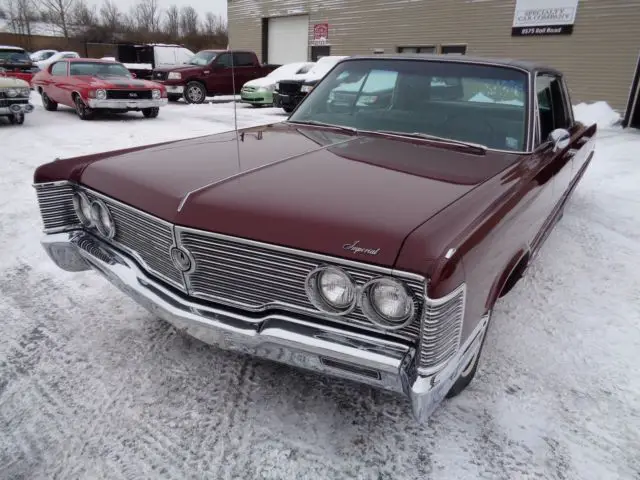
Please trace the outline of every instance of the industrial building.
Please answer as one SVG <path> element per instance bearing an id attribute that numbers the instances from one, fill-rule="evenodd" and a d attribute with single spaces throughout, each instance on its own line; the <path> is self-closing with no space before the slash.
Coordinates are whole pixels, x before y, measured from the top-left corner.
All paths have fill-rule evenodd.
<path id="1" fill-rule="evenodd" d="M 627 113 L 630 122 L 639 115 L 640 105 L 633 112 L 631 107 L 638 102 L 638 62 L 640 50 L 640 0 L 228 0 L 228 17 L 231 48 L 245 48 L 255 50 L 265 63 L 283 63 L 314 59 L 326 55 L 352 55 L 380 53 L 434 53 L 505 57 L 543 62 L 566 73 L 574 103 L 604 100 L 621 113 Z"/>

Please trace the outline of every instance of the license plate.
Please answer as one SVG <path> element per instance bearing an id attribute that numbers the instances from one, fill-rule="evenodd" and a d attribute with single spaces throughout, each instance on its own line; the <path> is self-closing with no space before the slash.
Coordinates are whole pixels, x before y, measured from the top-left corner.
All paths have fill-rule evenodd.
<path id="1" fill-rule="evenodd" d="M 127 103 L 127 107 L 130 108 L 137 108 L 138 104 L 134 102 L 129 102 L 131 103 Z"/>

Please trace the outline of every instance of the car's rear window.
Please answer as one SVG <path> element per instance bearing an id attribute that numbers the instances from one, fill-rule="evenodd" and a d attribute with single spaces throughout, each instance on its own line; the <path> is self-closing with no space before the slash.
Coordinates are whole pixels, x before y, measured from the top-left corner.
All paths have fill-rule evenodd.
<path id="1" fill-rule="evenodd" d="M 522 152 L 526 142 L 528 79 L 527 73 L 514 68 L 461 62 L 410 60 L 351 60 L 341 63 L 325 77 L 291 117 L 292 121 L 313 121 L 356 128 L 360 130 L 387 131 L 402 133 L 419 133 L 485 145 L 490 148 Z"/>

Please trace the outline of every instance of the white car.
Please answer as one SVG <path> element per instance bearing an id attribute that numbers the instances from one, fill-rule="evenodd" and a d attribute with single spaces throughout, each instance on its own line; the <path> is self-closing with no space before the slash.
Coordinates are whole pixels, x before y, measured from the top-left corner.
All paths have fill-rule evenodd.
<path id="1" fill-rule="evenodd" d="M 59 50 L 47 49 L 42 49 L 44 50 L 39 50 L 30 54 L 30 59 L 31 57 L 32 62 L 39 62 L 48 60 L 50 57 L 59 52 L 57 51 Z"/>
<path id="2" fill-rule="evenodd" d="M 61 51 L 54 54 L 45 60 L 35 62 L 33 63 L 41 69 L 41 70 L 46 68 L 46 67 L 54 62 L 64 59 L 69 58 L 80 58 L 80 56 L 77 52 L 71 51 Z"/>
<path id="3" fill-rule="evenodd" d="M 307 73 L 303 74 L 294 75 L 276 82 L 275 89 L 273 96 L 273 106 L 283 108 L 286 113 L 291 113 L 300 102 L 329 71 L 340 61 L 349 56 L 326 56 L 320 58 L 312 68 Z"/>
<path id="4" fill-rule="evenodd" d="M 274 102 L 272 96 L 277 81 L 283 79 L 295 78 L 300 75 L 305 74 L 316 64 L 313 62 L 296 62 L 283 65 L 269 73 L 267 76 L 251 80 L 244 84 L 241 91 L 241 100 L 246 103 L 256 106 L 265 105 L 270 105 Z"/>

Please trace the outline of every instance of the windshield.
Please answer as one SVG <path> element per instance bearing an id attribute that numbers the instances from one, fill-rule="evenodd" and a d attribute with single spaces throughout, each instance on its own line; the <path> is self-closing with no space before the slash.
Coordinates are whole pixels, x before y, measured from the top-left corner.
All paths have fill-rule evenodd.
<path id="1" fill-rule="evenodd" d="M 268 74 L 267 77 L 271 79 L 284 79 L 290 77 L 294 75 L 308 72 L 314 64 L 312 63 L 294 63 L 290 64 L 287 64 L 277 68 Z"/>
<path id="2" fill-rule="evenodd" d="M 16 50 L 0 50 L 0 63 L 30 63 L 31 61 L 30 57 L 24 51 Z"/>
<path id="3" fill-rule="evenodd" d="M 122 64 L 114 63 L 84 62 L 70 62 L 70 75 L 81 75 L 101 77 L 124 77 L 131 78 L 131 74 Z"/>
<path id="4" fill-rule="evenodd" d="M 188 64 L 200 66 L 204 66 L 208 64 L 215 59 L 218 54 L 217 52 L 207 51 L 201 51 L 196 54 L 188 60 Z"/>
<path id="5" fill-rule="evenodd" d="M 509 68 L 467 63 L 406 60 L 350 60 L 338 65 L 307 97 L 289 119 L 295 122 L 314 122 L 369 131 L 395 132 L 401 134 L 421 134 L 474 143 L 501 150 L 523 151 L 526 134 L 526 113 L 528 78 L 525 72 Z"/>

